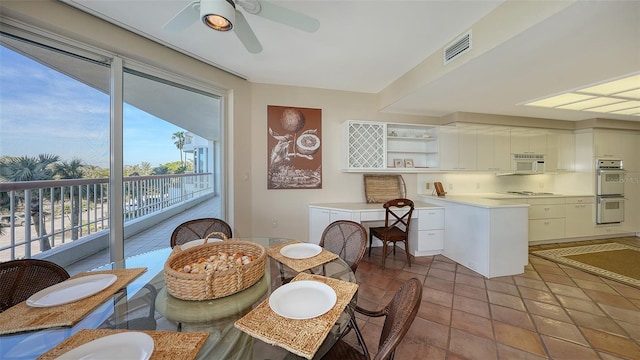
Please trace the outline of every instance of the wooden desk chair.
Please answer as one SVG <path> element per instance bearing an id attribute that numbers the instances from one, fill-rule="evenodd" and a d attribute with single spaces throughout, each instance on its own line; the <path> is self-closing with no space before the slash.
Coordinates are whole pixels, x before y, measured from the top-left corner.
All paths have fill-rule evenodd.
<path id="1" fill-rule="evenodd" d="M 61 282 L 69 278 L 69 273 L 62 267 L 50 261 L 35 259 L 21 259 L 0 263 L 0 313 L 14 305 L 26 300 L 32 295 L 43 289 Z"/>
<path id="2" fill-rule="evenodd" d="M 383 206 L 386 211 L 385 216 L 385 227 L 373 227 L 369 229 L 369 257 L 371 254 L 371 249 L 373 237 L 380 239 L 383 243 L 383 248 L 382 267 L 385 268 L 385 261 L 388 254 L 387 249 L 388 243 L 393 243 L 393 252 L 395 256 L 396 242 L 404 242 L 404 247 L 409 267 L 411 266 L 410 258 L 408 237 L 409 233 L 409 229 L 412 213 L 414 209 L 414 203 L 411 199 L 400 198 L 387 201 Z"/>
<path id="3" fill-rule="evenodd" d="M 170 243 L 172 248 L 177 245 L 181 245 L 190 241 L 204 238 L 213 232 L 220 232 L 225 234 L 229 239 L 232 238 L 232 230 L 229 224 L 220 219 L 214 218 L 202 218 L 187 221 L 179 225 L 173 232 L 171 236 Z"/>
<path id="4" fill-rule="evenodd" d="M 376 355 L 371 359 L 367 354 L 363 354 L 343 340 L 339 340 L 329 351 L 323 358 L 327 360 L 382 360 L 393 359 L 397 348 L 408 331 L 417 314 L 421 302 L 422 292 L 422 284 L 417 278 L 411 278 L 404 283 L 397 291 L 392 299 L 384 308 L 373 311 L 356 306 L 356 311 L 370 317 L 378 317 L 385 316 L 385 319 L 379 341 L 378 349 Z"/>

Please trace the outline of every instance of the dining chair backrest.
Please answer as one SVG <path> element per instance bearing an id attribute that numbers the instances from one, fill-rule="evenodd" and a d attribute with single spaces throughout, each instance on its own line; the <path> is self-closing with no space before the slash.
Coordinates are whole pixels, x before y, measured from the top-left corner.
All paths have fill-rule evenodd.
<path id="1" fill-rule="evenodd" d="M 356 222 L 347 220 L 338 220 L 328 225 L 323 232 L 319 245 L 327 250 L 336 254 L 350 266 L 353 272 L 355 272 L 364 255 L 367 244 L 367 233 L 365 228 L 360 224 Z"/>
<path id="2" fill-rule="evenodd" d="M 220 232 L 225 234 L 228 238 L 232 238 L 232 230 L 229 224 L 223 220 L 216 218 L 202 218 L 198 219 L 190 220 L 179 225 L 172 233 L 170 241 L 170 244 L 172 248 L 177 245 L 181 245 L 190 241 L 199 239 L 203 239 L 208 235 L 214 232 Z"/>
<path id="3" fill-rule="evenodd" d="M 411 278 L 404 283 L 397 291 L 392 299 L 385 309 L 386 315 L 379 342 L 378 352 L 374 358 L 376 360 L 383 360 L 392 359 L 398 346 L 401 342 L 408 331 L 416 316 L 421 303 L 422 293 L 422 284 L 417 278 Z"/>
<path id="4" fill-rule="evenodd" d="M 43 289 L 61 282 L 69 278 L 69 273 L 62 267 L 50 261 L 38 259 L 19 259 L 0 263 L 0 312 L 1 312 L 21 302 L 26 300 L 32 295 Z"/>
<path id="5" fill-rule="evenodd" d="M 385 210 L 385 227 L 388 228 L 397 227 L 404 231 L 408 231 L 410 225 L 412 214 L 414 210 L 414 203 L 412 200 L 404 198 L 388 200 L 383 206 Z M 404 208 L 408 207 L 408 209 Z"/>

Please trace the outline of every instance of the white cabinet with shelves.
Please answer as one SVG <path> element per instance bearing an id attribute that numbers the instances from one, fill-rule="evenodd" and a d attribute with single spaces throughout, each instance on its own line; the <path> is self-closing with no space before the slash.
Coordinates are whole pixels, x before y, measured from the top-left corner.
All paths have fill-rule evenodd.
<path id="1" fill-rule="evenodd" d="M 467 127 L 454 127 L 444 126 L 440 128 L 440 168 L 443 170 L 476 170 L 477 163 L 476 128 Z"/>
<path id="2" fill-rule="evenodd" d="M 364 172 L 371 171 L 395 171 L 400 172 L 417 171 L 439 167 L 438 127 L 433 126 L 377 122 L 354 120 L 350 120 L 343 123 L 342 134 L 342 165 L 344 170 Z"/>
<path id="3" fill-rule="evenodd" d="M 510 145 L 510 132 L 509 128 L 499 127 L 488 127 L 477 130 L 477 170 L 496 171 L 504 171 L 509 170 L 511 166 Z"/>

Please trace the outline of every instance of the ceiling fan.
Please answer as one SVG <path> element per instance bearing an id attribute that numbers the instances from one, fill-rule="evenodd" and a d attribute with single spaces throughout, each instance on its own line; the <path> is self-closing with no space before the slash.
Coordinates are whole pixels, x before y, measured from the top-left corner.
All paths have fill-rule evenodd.
<path id="1" fill-rule="evenodd" d="M 287 25 L 294 28 L 308 32 L 314 32 L 318 30 L 320 25 L 318 20 L 305 14 L 300 13 L 264 0 L 198 0 L 190 3 L 163 25 L 162 29 L 169 32 L 178 32 L 185 29 L 199 19 L 207 26 L 216 30 L 223 31 L 232 30 L 248 51 L 255 54 L 262 51 L 262 46 L 241 11 L 235 7 L 237 5 L 249 14 L 260 16 L 273 21 Z"/>

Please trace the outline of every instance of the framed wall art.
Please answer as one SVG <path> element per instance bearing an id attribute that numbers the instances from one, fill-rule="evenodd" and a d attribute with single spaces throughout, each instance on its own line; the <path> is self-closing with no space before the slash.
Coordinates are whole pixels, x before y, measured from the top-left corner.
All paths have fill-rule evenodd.
<path id="1" fill-rule="evenodd" d="M 268 140 L 267 160 L 268 164 L 267 189 L 322 189 L 322 171 L 321 128 L 322 116 L 321 109 L 303 108 L 269 105 L 267 114 Z"/>
<path id="2" fill-rule="evenodd" d="M 414 164 L 413 159 L 405 159 L 404 161 L 405 167 L 409 168 L 413 168 L 414 166 Z"/>
<path id="3" fill-rule="evenodd" d="M 394 159 L 394 167 L 397 168 L 401 168 L 405 166 L 405 163 L 403 159 Z"/>

